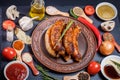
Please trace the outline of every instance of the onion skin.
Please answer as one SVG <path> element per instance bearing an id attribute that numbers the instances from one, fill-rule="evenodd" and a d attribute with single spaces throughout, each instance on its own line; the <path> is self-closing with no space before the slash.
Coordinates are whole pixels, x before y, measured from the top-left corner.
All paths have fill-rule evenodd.
<path id="1" fill-rule="evenodd" d="M 102 44 L 101 44 L 99 49 L 101 54 L 106 56 L 112 54 L 115 48 L 114 49 L 114 44 L 110 41 L 106 40 L 108 41 L 103 41 Z"/>

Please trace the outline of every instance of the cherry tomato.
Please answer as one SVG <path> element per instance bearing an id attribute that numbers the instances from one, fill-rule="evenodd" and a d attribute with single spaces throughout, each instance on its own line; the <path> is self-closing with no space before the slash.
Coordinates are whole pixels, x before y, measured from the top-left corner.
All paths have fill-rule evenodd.
<path id="1" fill-rule="evenodd" d="M 9 20 L 5 20 L 4 22 L 3 20 L 3 25 L 2 23 L 3 29 L 7 30 L 12 28 L 13 30 L 15 27 L 15 23 L 13 21 Z"/>
<path id="2" fill-rule="evenodd" d="M 9 47 L 7 47 L 3 49 L 2 53 L 3 57 L 9 60 L 11 60 L 16 56 L 16 52 L 13 48 Z"/>
<path id="3" fill-rule="evenodd" d="M 91 61 L 87 68 L 88 73 L 92 75 L 93 75 L 97 74 L 100 70 L 101 66 L 100 68 L 100 63 L 99 63 L 95 61 Z"/>
<path id="4" fill-rule="evenodd" d="M 89 5 L 88 5 L 86 6 L 85 6 L 84 10 L 86 14 L 87 15 L 91 16 L 92 15 L 95 13 L 95 10 L 93 6 Z"/>

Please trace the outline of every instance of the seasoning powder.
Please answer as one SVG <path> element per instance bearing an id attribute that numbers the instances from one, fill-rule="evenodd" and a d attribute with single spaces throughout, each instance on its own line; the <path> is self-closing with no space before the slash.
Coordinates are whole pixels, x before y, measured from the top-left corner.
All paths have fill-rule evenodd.
<path id="1" fill-rule="evenodd" d="M 23 43 L 20 41 L 16 41 L 16 43 L 15 41 L 13 45 L 16 50 L 21 50 L 23 47 Z"/>

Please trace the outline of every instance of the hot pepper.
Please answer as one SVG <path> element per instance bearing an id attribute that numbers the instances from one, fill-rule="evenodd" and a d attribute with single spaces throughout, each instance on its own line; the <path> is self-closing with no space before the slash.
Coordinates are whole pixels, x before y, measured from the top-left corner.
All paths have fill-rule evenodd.
<path id="1" fill-rule="evenodd" d="M 100 46 L 102 41 L 101 35 L 99 31 L 94 25 L 88 22 L 88 21 L 81 17 L 77 17 L 77 20 L 79 21 L 91 29 L 94 33 L 98 41 L 98 45 L 97 45 L 96 52 Z M 73 15 L 75 13 L 72 13 L 72 10 L 70 14 L 75 18 L 76 18 L 76 16 Z M 71 13 L 72 13 L 72 14 Z"/>
<path id="2" fill-rule="evenodd" d="M 94 25 L 88 22 L 88 21 L 81 17 L 78 17 L 77 20 L 78 20 L 85 25 L 91 29 L 94 33 L 98 41 L 98 44 L 96 50 L 97 51 L 99 47 L 100 46 L 102 41 L 100 32 L 99 31 Z"/>

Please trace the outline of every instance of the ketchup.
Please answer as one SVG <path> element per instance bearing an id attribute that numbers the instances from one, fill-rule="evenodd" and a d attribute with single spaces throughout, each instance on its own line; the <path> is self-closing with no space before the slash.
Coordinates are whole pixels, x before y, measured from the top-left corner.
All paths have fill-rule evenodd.
<path id="1" fill-rule="evenodd" d="M 10 80 L 24 80 L 27 74 L 27 68 L 26 70 L 25 66 L 22 66 L 24 65 L 17 63 L 13 63 L 15 64 L 12 64 L 9 66 L 8 67 L 6 70 L 6 75 L 9 79 Z"/>

